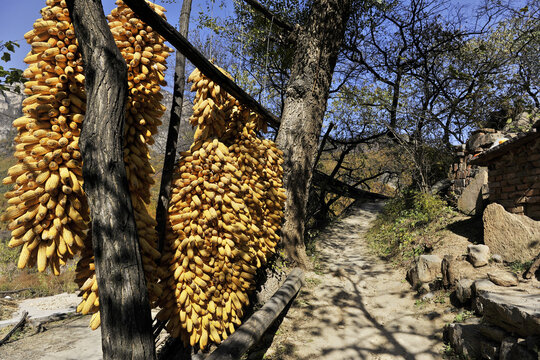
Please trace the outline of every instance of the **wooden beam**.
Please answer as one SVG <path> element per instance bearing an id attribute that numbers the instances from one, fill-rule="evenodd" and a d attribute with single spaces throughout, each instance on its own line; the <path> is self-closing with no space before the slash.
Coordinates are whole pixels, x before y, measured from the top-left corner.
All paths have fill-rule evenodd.
<path id="1" fill-rule="evenodd" d="M 238 360 L 251 347 L 258 342 L 264 333 L 279 316 L 286 306 L 294 297 L 298 292 L 303 284 L 303 271 L 296 267 L 289 275 L 286 280 L 280 288 L 265 304 L 261 309 L 256 312 L 213 352 L 204 360 Z"/>
<path id="2" fill-rule="evenodd" d="M 156 228 L 158 235 L 158 251 L 162 254 L 165 240 L 167 211 L 169 204 L 171 190 L 171 186 L 176 156 L 177 145 L 184 100 L 185 76 L 185 57 L 181 52 L 177 51 L 176 56 L 173 95 L 164 159 L 159 194 L 156 209 Z M 180 27 L 180 33 L 187 38 L 189 27 L 189 22 L 191 11 L 192 0 L 183 0 L 179 21 Z"/>
<path id="3" fill-rule="evenodd" d="M 170 24 L 155 12 L 150 7 L 145 0 L 124 0 L 124 3 L 129 6 L 140 19 L 155 30 L 169 42 L 199 69 L 205 75 L 221 86 L 224 90 L 257 113 L 265 119 L 269 125 L 275 128 L 279 128 L 280 120 L 224 74 L 208 60 L 183 36 Z"/>

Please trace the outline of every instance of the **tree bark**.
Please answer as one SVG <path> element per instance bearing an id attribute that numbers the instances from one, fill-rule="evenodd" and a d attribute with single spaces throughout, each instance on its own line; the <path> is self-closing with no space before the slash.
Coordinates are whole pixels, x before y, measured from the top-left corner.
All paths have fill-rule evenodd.
<path id="1" fill-rule="evenodd" d="M 176 153 L 180 123 L 182 114 L 185 84 L 185 57 L 178 49 L 176 52 L 176 59 L 172 106 L 167 138 L 166 148 L 159 194 L 156 210 L 156 220 L 157 224 L 156 229 L 158 233 L 159 245 L 158 243 L 159 251 L 162 252 L 163 248 L 166 226 L 166 217 L 170 196 L 172 178 L 176 157 Z M 184 0 L 182 6 L 180 14 L 180 34 L 187 38 L 188 34 L 190 13 L 191 11 L 192 0 Z"/>
<path id="2" fill-rule="evenodd" d="M 284 184 L 287 194 L 285 209 L 285 221 L 282 227 L 282 239 L 288 260 L 301 267 L 310 267 L 305 251 L 304 236 L 307 203 L 317 149 L 334 69 L 349 17 L 352 0 L 315 0 L 312 5 L 307 25 L 300 29 L 297 39 L 297 45 L 282 116 L 280 129 L 277 138 L 277 144 L 284 152 Z"/>
<path id="3" fill-rule="evenodd" d="M 84 188 L 90 204 L 92 221 L 92 239 L 99 290 L 103 359 L 155 359 L 155 354 L 150 309 L 136 229 L 123 156 L 123 133 L 127 87 L 127 66 L 116 45 L 107 23 L 100 0 L 67 0 L 85 66 L 87 102 L 87 110 L 80 140 L 80 145 L 83 163 Z"/>

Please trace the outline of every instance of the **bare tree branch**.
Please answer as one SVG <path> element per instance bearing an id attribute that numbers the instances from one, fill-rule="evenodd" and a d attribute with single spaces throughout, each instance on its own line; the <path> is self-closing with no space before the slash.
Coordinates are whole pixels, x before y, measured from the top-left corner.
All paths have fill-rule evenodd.
<path id="1" fill-rule="evenodd" d="M 292 32 L 294 30 L 294 26 L 289 23 L 273 13 L 256 0 L 245 0 L 243 1 L 251 6 L 251 7 L 259 12 L 273 23 L 277 25 L 288 32 Z"/>

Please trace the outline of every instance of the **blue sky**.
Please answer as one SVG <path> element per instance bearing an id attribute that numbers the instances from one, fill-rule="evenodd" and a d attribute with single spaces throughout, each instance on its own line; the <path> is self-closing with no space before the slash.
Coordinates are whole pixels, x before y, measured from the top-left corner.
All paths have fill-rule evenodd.
<path id="1" fill-rule="evenodd" d="M 5 41 L 10 40 L 18 42 L 20 46 L 12 56 L 12 61 L 6 64 L 1 64 L 6 68 L 14 67 L 22 69 L 26 69 L 26 64 L 22 61 L 26 55 L 30 50 L 30 46 L 23 37 L 26 32 L 32 29 L 32 25 L 36 19 L 40 18 L 40 9 L 45 7 L 45 0 L 2 0 L 2 6 L 0 16 L 0 41 Z M 194 29 L 196 26 L 193 21 L 201 11 L 206 12 L 208 8 L 213 16 L 226 16 L 232 14 L 232 0 L 218 1 L 214 5 L 212 0 L 194 0 L 192 8 L 190 29 Z M 156 0 L 156 3 L 166 8 L 168 21 L 173 24 L 177 24 L 182 0 L 170 1 L 172 0 Z M 104 9 L 106 15 L 115 7 L 114 0 L 103 0 L 102 2 Z M 219 8 L 218 4 L 223 4 L 223 7 Z M 206 36 L 206 32 L 202 32 L 202 36 Z"/>

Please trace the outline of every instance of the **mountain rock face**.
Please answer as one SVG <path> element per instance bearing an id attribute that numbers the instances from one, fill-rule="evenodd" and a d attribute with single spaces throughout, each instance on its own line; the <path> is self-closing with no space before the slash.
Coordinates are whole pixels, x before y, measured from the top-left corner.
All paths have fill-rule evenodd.
<path id="1" fill-rule="evenodd" d="M 3 145 L 7 140 L 10 143 L 14 136 L 15 130 L 12 125 L 13 120 L 14 120 L 22 115 L 22 102 L 24 98 L 24 95 L 13 91 L 0 91 L 0 141 Z"/>
<path id="2" fill-rule="evenodd" d="M 188 120 L 193 111 L 192 109 L 193 103 L 185 96 L 183 103 L 183 109 L 179 132 L 177 151 L 184 151 L 188 150 L 193 141 L 193 137 L 194 131 Z M 159 128 L 159 132 L 154 137 L 155 142 L 152 146 L 152 150 L 157 153 L 164 154 L 166 145 L 167 137 L 173 94 L 162 90 L 163 98 L 161 102 L 167 109 L 161 119 L 163 123 Z"/>
<path id="3" fill-rule="evenodd" d="M 14 120 L 22 115 L 22 102 L 25 97 L 24 95 L 14 91 L 5 91 L 0 93 L 0 153 L 5 153 L 7 154 L 12 152 L 12 141 L 16 133 L 15 128 L 11 125 Z M 163 123 L 159 128 L 159 133 L 154 136 L 155 142 L 151 149 L 158 153 L 164 153 L 166 144 L 168 127 L 170 116 L 170 111 L 173 94 L 164 90 L 162 103 L 167 109 L 161 120 Z M 188 149 L 193 140 L 193 131 L 188 119 L 192 112 L 192 105 L 189 99 L 184 99 L 183 110 L 178 143 L 178 151 L 183 151 Z"/>

